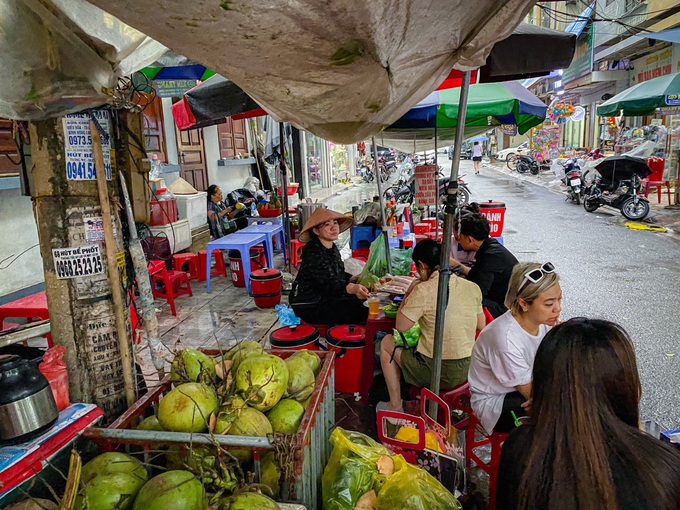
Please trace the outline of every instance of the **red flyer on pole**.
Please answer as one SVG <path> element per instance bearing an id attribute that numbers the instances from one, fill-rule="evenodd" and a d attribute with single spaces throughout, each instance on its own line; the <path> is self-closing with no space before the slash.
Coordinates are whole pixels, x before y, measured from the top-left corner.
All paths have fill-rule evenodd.
<path id="1" fill-rule="evenodd" d="M 437 206 L 438 194 L 438 184 L 437 173 L 438 169 L 436 165 L 420 165 L 415 167 L 415 204 L 425 207 L 430 206 Z"/>

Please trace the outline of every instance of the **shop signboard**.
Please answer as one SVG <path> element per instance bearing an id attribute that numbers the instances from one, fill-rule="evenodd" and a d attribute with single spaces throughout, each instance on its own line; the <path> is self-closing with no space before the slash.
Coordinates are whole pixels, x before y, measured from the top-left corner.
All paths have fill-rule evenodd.
<path id="1" fill-rule="evenodd" d="M 436 178 L 438 168 L 434 165 L 420 165 L 415 168 L 414 174 L 415 176 L 415 203 L 424 207 L 437 205 L 438 189 L 438 183 Z"/>
<path id="2" fill-rule="evenodd" d="M 631 74 L 631 86 L 654 78 L 667 75 L 680 70 L 680 45 L 674 45 L 672 46 L 631 61 L 634 70 Z"/>
<path id="3" fill-rule="evenodd" d="M 659 109 L 661 115 L 680 115 L 680 106 L 671 106 L 667 107 L 663 107 Z"/>
<path id="4" fill-rule="evenodd" d="M 592 56 L 593 52 L 592 37 L 592 25 L 584 30 L 578 38 L 574 55 L 571 65 L 563 71 L 562 77 L 562 81 L 566 83 L 589 74 L 592 70 Z"/>
<path id="5" fill-rule="evenodd" d="M 154 80 L 154 87 L 158 96 L 162 98 L 173 98 L 177 97 L 181 98 L 187 91 L 193 88 L 197 85 L 198 81 L 196 80 L 180 79 L 174 80 Z"/>
<path id="6" fill-rule="evenodd" d="M 517 125 L 515 124 L 502 124 L 500 127 L 501 132 L 509 136 L 516 136 L 517 134 Z"/>

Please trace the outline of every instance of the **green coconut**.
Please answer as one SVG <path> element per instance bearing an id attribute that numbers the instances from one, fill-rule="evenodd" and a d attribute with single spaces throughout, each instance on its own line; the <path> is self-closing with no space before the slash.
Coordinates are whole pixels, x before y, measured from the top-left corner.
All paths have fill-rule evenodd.
<path id="1" fill-rule="evenodd" d="M 132 508 L 135 499 L 140 490 L 146 484 L 146 477 L 142 478 L 131 473 L 115 472 L 97 476 L 82 486 L 79 491 L 74 506 L 75 510 L 127 510 Z"/>
<path id="2" fill-rule="evenodd" d="M 104 475 L 119 473 L 130 474 L 141 480 L 142 484 L 148 480 L 148 474 L 141 461 L 125 453 L 117 452 L 106 452 L 96 457 L 84 465 L 82 469 L 80 481 L 83 486 L 95 478 Z"/>
<path id="3" fill-rule="evenodd" d="M 302 404 L 292 399 L 282 399 L 266 414 L 271 424 L 273 431 L 285 434 L 293 434 L 297 432 L 301 423 L 305 410 Z"/>
<path id="4" fill-rule="evenodd" d="M 260 467 L 261 465 L 261 474 L 260 483 L 270 488 L 272 492 L 272 497 L 277 498 L 280 494 L 280 482 L 281 472 L 276 461 L 275 455 L 273 451 L 267 453 L 262 457 Z"/>
<path id="5" fill-rule="evenodd" d="M 250 350 L 254 350 L 261 353 L 263 349 L 260 343 L 256 341 L 250 340 L 243 340 L 237 344 L 224 354 L 223 359 L 227 360 L 231 360 L 236 353 L 240 351 Z"/>
<path id="6" fill-rule="evenodd" d="M 253 349 L 246 349 L 240 350 L 234 354 L 231 360 L 231 371 L 233 375 L 237 370 L 243 360 L 249 357 L 261 355 L 263 354 L 263 351 L 252 348 Z"/>
<path id="7" fill-rule="evenodd" d="M 197 383 L 184 383 L 171 390 L 161 401 L 158 410 L 158 420 L 164 430 L 176 432 L 203 432 L 207 430 L 210 415 L 218 409 L 218 401 L 215 393 L 207 384 Z"/>
<path id="8" fill-rule="evenodd" d="M 173 470 L 161 474 L 148 481 L 140 490 L 134 503 L 133 510 L 204 510 L 204 487 L 194 476 L 191 472 L 183 470 Z"/>
<path id="9" fill-rule="evenodd" d="M 249 492 L 250 493 L 242 493 L 236 496 L 232 496 L 229 508 L 231 510 L 281 510 L 281 507 L 274 501 L 270 498 L 262 494 Z"/>
<path id="10" fill-rule="evenodd" d="M 308 364 L 316 377 L 319 373 L 321 365 L 321 361 L 319 357 L 315 352 L 307 350 L 299 350 L 288 359 L 295 358 L 300 358 L 305 360 Z"/>
<path id="11" fill-rule="evenodd" d="M 194 349 L 183 349 L 176 354 L 171 366 L 171 381 L 176 382 L 201 382 L 209 384 L 214 384 L 217 379 L 215 368 L 216 362 L 214 359 L 199 351 Z"/>
<path id="12" fill-rule="evenodd" d="M 159 423 L 157 416 L 153 415 L 144 419 L 136 428 L 137 430 L 158 431 L 164 431 L 163 427 Z"/>
<path id="13" fill-rule="evenodd" d="M 247 407 L 246 402 L 238 396 L 230 396 L 220 407 L 217 416 L 215 426 L 213 432 L 216 434 L 225 434 L 233 422 L 239 415 L 242 409 Z"/>
<path id="14" fill-rule="evenodd" d="M 282 397 L 288 385 L 289 373 L 285 362 L 277 356 L 266 354 L 261 354 L 254 356 L 249 356 L 240 363 L 234 378 L 234 387 L 248 402 L 251 407 L 263 412 L 272 408 Z"/>
<path id="15" fill-rule="evenodd" d="M 306 360 L 301 357 L 291 357 L 284 360 L 289 372 L 289 377 L 286 392 L 287 396 L 298 401 L 303 401 L 309 398 L 314 390 L 315 382 L 315 377 L 313 372 Z"/>
<path id="16" fill-rule="evenodd" d="M 236 436 L 265 437 L 273 432 L 272 425 L 264 414 L 256 409 L 250 407 L 245 407 L 239 414 L 239 415 L 233 422 L 229 428 L 227 434 Z M 250 462 L 252 458 L 252 452 L 248 450 L 230 450 L 230 452 L 239 462 L 244 463 Z"/>

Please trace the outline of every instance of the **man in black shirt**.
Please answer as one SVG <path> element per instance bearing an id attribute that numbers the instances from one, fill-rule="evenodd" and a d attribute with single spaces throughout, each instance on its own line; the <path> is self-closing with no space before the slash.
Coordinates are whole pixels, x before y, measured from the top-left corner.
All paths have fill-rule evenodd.
<path id="1" fill-rule="evenodd" d="M 473 202 L 461 215 L 459 223 L 454 225 L 454 237 L 465 251 L 475 251 L 475 265 L 471 268 L 462 264 L 451 257 L 450 262 L 453 267 L 460 267 L 461 274 L 480 287 L 483 298 L 483 306 L 487 308 L 494 318 L 498 317 L 507 311 L 504 302 L 512 270 L 518 261 L 510 251 L 493 238 L 489 237 L 490 230 L 487 218 L 479 212 L 479 205 Z"/>

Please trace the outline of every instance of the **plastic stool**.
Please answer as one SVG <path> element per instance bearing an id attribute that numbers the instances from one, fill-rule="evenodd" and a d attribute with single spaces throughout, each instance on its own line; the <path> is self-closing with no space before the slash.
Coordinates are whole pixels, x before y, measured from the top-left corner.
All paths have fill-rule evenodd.
<path id="1" fill-rule="evenodd" d="M 227 270 L 223 255 L 221 250 L 213 250 L 213 257 L 215 260 L 215 265 L 211 272 L 211 276 L 221 275 L 226 278 L 227 276 Z M 205 279 L 206 271 L 206 264 L 207 250 L 201 250 L 198 252 L 199 264 L 199 273 L 205 276 L 202 281 L 206 280 Z"/>
<path id="2" fill-rule="evenodd" d="M 176 297 L 183 295 L 193 296 L 188 275 L 182 271 L 167 271 L 152 275 L 152 293 L 154 298 L 159 297 L 165 298 L 169 304 L 171 309 L 172 315 L 176 317 L 176 310 L 174 301 Z"/>
<path id="3" fill-rule="evenodd" d="M 200 282 L 205 280 L 205 272 L 201 272 L 200 269 L 199 256 L 193 253 L 179 253 L 173 255 L 173 269 L 179 271 L 183 271 L 184 264 L 188 265 L 187 272 L 189 279 L 196 279 Z"/>
<path id="4" fill-rule="evenodd" d="M 363 247 L 360 243 L 362 242 L 366 242 L 370 245 L 381 233 L 380 229 L 373 226 L 355 226 L 350 229 L 351 245 L 352 250 Z"/>
<path id="5" fill-rule="evenodd" d="M 302 251 L 306 243 L 302 242 L 297 239 L 291 239 L 291 264 L 297 267 L 298 263 L 302 262 Z"/>
<path id="6" fill-rule="evenodd" d="M 352 251 L 352 258 L 362 260 L 365 262 L 367 262 L 369 254 L 370 254 L 370 248 L 358 248 L 353 250 Z"/>

